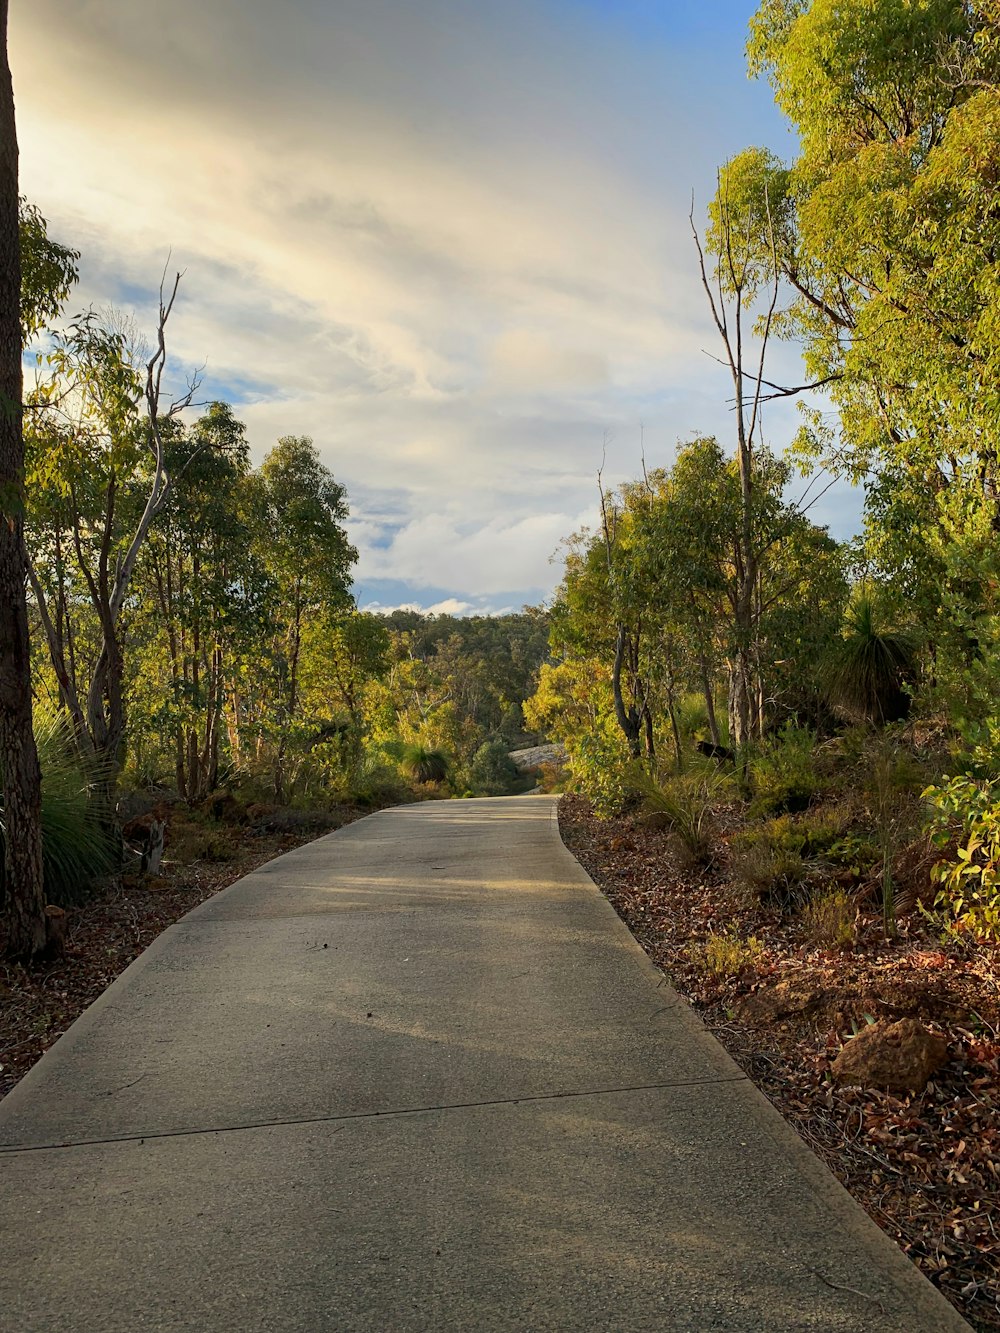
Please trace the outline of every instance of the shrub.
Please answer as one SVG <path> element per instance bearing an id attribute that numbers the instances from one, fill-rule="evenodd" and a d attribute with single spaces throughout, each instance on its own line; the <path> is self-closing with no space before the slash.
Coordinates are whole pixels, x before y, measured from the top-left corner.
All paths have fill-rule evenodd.
<path id="1" fill-rule="evenodd" d="M 710 779 L 694 773 L 674 777 L 663 784 L 657 783 L 642 771 L 637 771 L 633 780 L 642 793 L 647 810 L 663 815 L 667 818 L 671 835 L 689 863 L 694 866 L 706 866 L 713 858 L 713 828 L 712 813 L 714 785 Z"/>
<path id="2" fill-rule="evenodd" d="M 641 801 L 641 794 L 636 786 L 634 762 L 630 758 L 622 737 L 613 724 L 609 723 L 606 728 L 598 727 L 567 743 L 570 753 L 571 790 L 579 792 L 590 800 L 596 814 L 603 818 L 616 817 L 637 806 Z"/>
<path id="3" fill-rule="evenodd" d="M 761 941 L 753 936 L 743 939 L 734 934 L 720 934 L 712 933 L 704 944 L 693 947 L 690 953 L 691 959 L 695 966 L 713 976 L 724 978 L 737 976 L 758 966 L 764 956 L 764 947 Z"/>
<path id="4" fill-rule="evenodd" d="M 521 776 L 509 755 L 507 744 L 503 740 L 493 739 L 482 744 L 476 752 L 470 768 L 470 783 L 475 793 L 486 796 L 499 796 L 509 794 L 518 786 Z"/>
<path id="5" fill-rule="evenodd" d="M 448 758 L 441 750 L 431 749 L 418 745 L 408 746 L 404 752 L 401 765 L 404 773 L 419 784 L 427 784 L 445 782 L 450 768 Z"/>
<path id="6" fill-rule="evenodd" d="M 932 870 L 932 878 L 940 887 L 937 902 L 948 911 L 962 927 L 985 938 L 1000 940 L 1000 780 L 975 778 L 964 774 L 946 779 L 942 785 L 927 788 L 924 794 L 929 803 L 929 830 L 932 843 L 943 854 Z"/>
<path id="7" fill-rule="evenodd" d="M 851 897 L 842 889 L 831 889 L 818 894 L 812 898 L 803 910 L 803 921 L 807 936 L 812 942 L 823 947 L 846 948 L 855 943 L 857 908 Z"/>
<path id="8" fill-rule="evenodd" d="M 750 774 L 754 793 L 753 812 L 761 813 L 805 810 L 822 785 L 814 752 L 815 737 L 810 730 L 788 721 L 770 742 L 750 760 Z"/>
<path id="9" fill-rule="evenodd" d="M 349 795 L 359 805 L 371 808 L 379 808 L 414 799 L 401 779 L 397 767 L 377 752 L 370 752 L 363 755 L 354 767 L 350 776 Z"/>
<path id="10" fill-rule="evenodd" d="M 876 594 L 870 586 L 860 585 L 854 592 L 847 612 L 843 636 L 838 642 L 827 672 L 827 692 L 831 702 L 850 720 L 880 726 L 907 718 L 910 710 L 910 697 L 905 687 L 914 677 L 917 652 L 916 640 L 904 631 L 893 631 L 886 626 Z"/>
<path id="11" fill-rule="evenodd" d="M 113 835 L 110 812 L 102 811 L 94 802 L 92 789 L 96 784 L 95 776 L 85 772 L 77 755 L 69 725 L 64 716 L 57 714 L 36 716 L 35 735 L 42 775 L 42 793 L 41 820 L 44 890 L 47 902 L 63 907 L 72 906 L 85 900 L 100 879 L 120 867 L 120 848 Z M 0 903 L 5 895 L 2 842 L 5 829 L 4 813 L 0 807 Z"/>
<path id="12" fill-rule="evenodd" d="M 800 900 L 802 887 L 808 877 L 808 868 L 801 853 L 745 834 L 742 839 L 734 840 L 731 857 L 732 876 L 736 884 L 752 897 L 765 902 L 776 903 L 784 908 L 794 905 Z"/>

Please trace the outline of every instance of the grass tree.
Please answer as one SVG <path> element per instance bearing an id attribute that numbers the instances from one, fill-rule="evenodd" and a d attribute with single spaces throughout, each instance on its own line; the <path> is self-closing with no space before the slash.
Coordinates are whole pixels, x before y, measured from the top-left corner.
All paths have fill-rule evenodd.
<path id="1" fill-rule="evenodd" d="M 854 591 L 847 609 L 843 635 L 834 648 L 826 687 L 831 702 L 850 719 L 879 727 L 905 718 L 909 712 L 910 698 L 906 686 L 912 682 L 916 666 L 917 644 L 908 632 L 890 629 L 881 614 L 877 594 L 869 585 L 861 584 Z"/>

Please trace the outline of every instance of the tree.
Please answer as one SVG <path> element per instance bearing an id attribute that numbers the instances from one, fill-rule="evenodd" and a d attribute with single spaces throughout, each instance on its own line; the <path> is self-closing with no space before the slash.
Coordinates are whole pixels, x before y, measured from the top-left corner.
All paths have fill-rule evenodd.
<path id="1" fill-rule="evenodd" d="M 21 322 L 22 340 L 25 347 L 58 317 L 78 276 L 77 267 L 79 252 L 55 241 L 49 236 L 47 223 L 37 207 L 22 197 L 19 201 L 19 231 L 21 258 Z"/>
<path id="2" fill-rule="evenodd" d="M 22 367 L 21 270 L 18 205 L 18 150 L 11 74 L 7 54 L 8 0 L 0 0 L 3 58 L 0 68 L 0 606 L 0 780 L 3 792 L 3 843 L 7 948 L 14 955 L 35 956 L 46 944 L 40 815 L 40 770 L 32 729 L 31 673 L 25 586 L 27 560 L 24 539 L 24 447 L 22 425 Z"/>
<path id="3" fill-rule="evenodd" d="M 215 402 L 189 430 L 178 426 L 166 435 L 166 468 L 177 479 L 156 522 L 152 525 L 140 564 L 153 633 L 152 651 L 146 654 L 142 670 L 155 674 L 155 660 L 165 652 L 168 665 L 167 703 L 153 713 L 157 729 L 172 731 L 174 769 L 178 792 L 192 803 L 203 799 L 217 786 L 226 701 L 241 659 L 252 655 L 266 633 L 273 614 L 273 590 L 256 543 L 248 538 L 264 529 L 259 487 L 252 485 L 244 428 L 227 404 Z M 238 733 L 234 723 L 229 732 L 238 759 Z"/>
<path id="4" fill-rule="evenodd" d="M 890 629 L 885 625 L 876 590 L 862 583 L 856 586 L 847 609 L 843 635 L 835 644 L 827 686 L 832 701 L 851 720 L 881 727 L 888 723 L 905 719 L 909 712 L 910 701 L 906 686 L 912 685 L 915 672 L 916 646 L 913 637 L 904 631 Z"/>
<path id="5" fill-rule="evenodd" d="M 262 556 L 274 581 L 284 616 L 272 647 L 279 707 L 276 722 L 277 741 L 273 767 L 274 791 L 280 800 L 285 795 L 286 755 L 299 720 L 301 652 L 304 628 L 309 618 L 350 607 L 350 569 L 358 557 L 342 525 L 348 513 L 345 489 L 321 462 L 311 438 L 286 436 L 269 452 L 260 470 L 267 525 L 261 537 Z"/>
<path id="6" fill-rule="evenodd" d="M 774 263 L 792 297 L 775 328 L 801 342 L 811 380 L 825 385 L 840 414 L 834 432 L 817 411 L 801 441 L 805 453 L 866 484 L 869 554 L 920 617 L 935 659 L 935 674 L 953 676 L 949 692 L 960 708 L 995 709 L 995 689 L 968 689 L 969 643 L 974 641 L 991 677 L 1000 663 L 996 594 L 1000 564 L 991 553 L 1000 519 L 1000 474 L 995 443 L 1000 422 L 1000 357 L 998 351 L 1000 215 L 996 207 L 996 145 L 1000 131 L 1000 11 L 995 0 L 884 0 L 766 0 L 752 21 L 748 49 L 751 73 L 766 75 L 798 135 L 799 153 L 788 168 L 758 149 L 749 149 L 731 164 L 743 199 L 761 199 L 769 191 L 776 225 L 767 233 L 760 208 L 743 208 L 740 221 L 759 255 L 773 244 Z"/>
<path id="7" fill-rule="evenodd" d="M 126 737 L 125 666 L 121 624 L 136 564 L 152 525 L 170 497 L 172 479 L 167 467 L 168 424 L 190 405 L 198 386 L 193 381 L 186 393 L 162 407 L 167 327 L 181 281 L 179 273 L 168 292 L 161 286 L 155 348 L 142 368 L 138 340 L 127 321 L 90 311 L 78 318 L 60 338 L 48 358 L 55 375 L 35 391 L 31 421 L 32 551 L 29 579 L 57 681 L 60 705 L 69 713 L 82 755 L 91 760 L 110 810 Z M 89 617 L 90 648 L 81 632 L 81 617 Z"/>
<path id="8" fill-rule="evenodd" d="M 724 351 L 723 359 L 732 383 L 736 462 L 739 481 L 739 518 L 732 558 L 732 612 L 733 642 L 729 668 L 729 730 L 731 742 L 741 751 L 760 730 L 762 686 L 759 634 L 760 609 L 759 584 L 766 548 L 761 542 L 760 503 L 756 457 L 761 447 L 765 362 L 778 301 L 778 273 L 774 258 L 774 201 L 768 183 L 761 194 L 749 196 L 729 163 L 720 172 L 717 192 L 710 208 L 710 220 L 704 247 L 691 214 L 691 227 L 698 254 L 701 280 Z M 748 322 L 762 302 L 763 308 L 756 325 L 757 343 L 755 356 Z M 755 230 L 743 226 L 743 215 L 748 209 L 759 214 Z M 705 252 L 714 260 L 710 272 Z"/>

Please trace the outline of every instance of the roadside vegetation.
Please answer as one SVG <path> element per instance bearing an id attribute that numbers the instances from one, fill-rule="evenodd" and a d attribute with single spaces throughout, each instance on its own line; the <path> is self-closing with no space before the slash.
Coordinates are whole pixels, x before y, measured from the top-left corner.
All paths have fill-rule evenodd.
<path id="1" fill-rule="evenodd" d="M 565 576 L 552 609 L 551 654 L 525 716 L 570 753 L 563 833 L 647 949 L 739 1060 L 881 1224 L 977 1328 L 1000 1328 L 1000 1087 L 1000 517 L 996 148 L 1000 109 L 1000 11 L 994 3 L 766 0 L 750 24 L 750 73 L 767 78 L 797 137 L 793 162 L 752 147 L 722 166 L 704 231 L 692 213 L 693 240 L 732 410 L 732 437 L 681 441 L 675 459 L 602 496 L 601 525 L 568 539 Z M 864 485 L 865 531 L 842 545 L 813 521 L 815 499 L 837 476 Z M 769 402 L 800 398 L 802 429 L 779 448 L 763 431 Z M 770 369 L 769 348 L 781 337 L 802 349 L 808 384 L 781 384 Z"/>

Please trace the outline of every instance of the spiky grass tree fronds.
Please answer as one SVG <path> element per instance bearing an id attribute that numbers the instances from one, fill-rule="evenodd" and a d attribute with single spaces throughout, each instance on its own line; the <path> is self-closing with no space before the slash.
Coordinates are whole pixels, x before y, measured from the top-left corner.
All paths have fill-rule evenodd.
<path id="1" fill-rule="evenodd" d="M 713 805 L 721 787 L 721 778 L 697 772 L 673 777 L 662 783 L 657 781 L 640 766 L 636 764 L 631 771 L 632 780 L 642 795 L 648 812 L 666 816 L 671 834 L 691 866 L 706 866 L 712 862 L 714 837 Z"/>
<path id="2" fill-rule="evenodd" d="M 108 823 L 107 812 L 102 812 L 92 798 L 92 792 L 101 787 L 93 775 L 85 772 L 77 755 L 68 722 L 63 715 L 42 713 L 36 716 L 35 735 L 42 776 L 42 800 L 41 817 L 44 885 L 47 902 L 63 907 L 82 902 L 89 894 L 98 879 L 113 872 L 118 866 L 118 851 Z M 0 809 L 0 840 L 5 832 L 3 813 Z M 5 890 L 2 880 L 2 861 L 0 857 L 0 900 Z"/>
<path id="3" fill-rule="evenodd" d="M 847 610 L 842 640 L 836 645 L 827 673 L 826 690 L 830 703 L 851 720 L 879 726 L 904 719 L 909 713 L 910 697 L 905 687 L 915 678 L 917 642 L 907 631 L 889 629 L 879 606 L 877 594 L 863 584 L 855 590 Z"/>
<path id="4" fill-rule="evenodd" d="M 420 785 L 446 781 L 449 770 L 449 762 L 447 757 L 442 751 L 415 745 L 407 748 L 404 753 L 401 765 L 404 773 Z"/>

